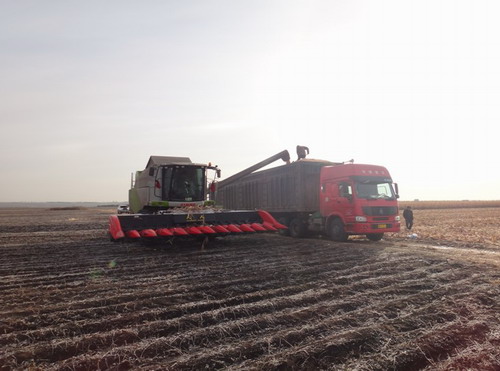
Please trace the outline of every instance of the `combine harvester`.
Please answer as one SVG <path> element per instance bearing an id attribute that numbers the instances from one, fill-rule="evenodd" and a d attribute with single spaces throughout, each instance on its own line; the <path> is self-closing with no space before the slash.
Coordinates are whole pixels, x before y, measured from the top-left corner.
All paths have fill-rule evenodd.
<path id="1" fill-rule="evenodd" d="M 159 238 L 170 239 L 177 237 L 198 237 L 202 238 L 261 232 L 274 232 L 287 227 L 278 222 L 268 212 L 261 210 L 227 210 L 215 206 L 216 178 L 220 178 L 220 169 L 216 166 L 192 163 L 188 157 L 151 156 L 144 170 L 136 172 L 129 194 L 130 214 L 111 215 L 109 219 L 109 233 L 112 241 L 135 240 L 153 241 Z M 283 151 L 225 180 L 225 184 L 229 184 L 279 159 L 289 163 L 290 157 L 288 151 Z M 209 183 L 208 172 L 214 171 L 213 181 Z"/>

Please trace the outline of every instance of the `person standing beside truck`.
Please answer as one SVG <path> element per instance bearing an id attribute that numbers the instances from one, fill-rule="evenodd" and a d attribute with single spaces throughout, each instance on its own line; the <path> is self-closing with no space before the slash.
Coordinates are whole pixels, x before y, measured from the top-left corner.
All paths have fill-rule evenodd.
<path id="1" fill-rule="evenodd" d="M 406 206 L 408 207 L 404 210 L 403 215 L 404 218 L 406 223 L 406 228 L 410 231 L 413 225 L 413 221 L 414 217 L 413 216 L 413 212 L 410 206 Z"/>

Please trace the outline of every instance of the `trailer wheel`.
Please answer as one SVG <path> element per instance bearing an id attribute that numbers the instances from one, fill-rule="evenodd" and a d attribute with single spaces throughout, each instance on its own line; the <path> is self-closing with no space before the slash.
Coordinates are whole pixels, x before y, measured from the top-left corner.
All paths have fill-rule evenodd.
<path id="1" fill-rule="evenodd" d="M 300 218 L 296 218 L 292 219 L 288 227 L 289 233 L 291 237 L 298 238 L 304 237 L 306 233 L 306 226 Z"/>
<path id="2" fill-rule="evenodd" d="M 344 242 L 348 240 L 348 235 L 345 231 L 343 222 L 340 219 L 336 218 L 329 224 L 329 234 L 332 240 L 340 242 Z"/>
<path id="3" fill-rule="evenodd" d="M 380 241 L 383 237 L 384 233 L 373 233 L 371 234 L 367 234 L 366 237 L 371 241 Z"/>

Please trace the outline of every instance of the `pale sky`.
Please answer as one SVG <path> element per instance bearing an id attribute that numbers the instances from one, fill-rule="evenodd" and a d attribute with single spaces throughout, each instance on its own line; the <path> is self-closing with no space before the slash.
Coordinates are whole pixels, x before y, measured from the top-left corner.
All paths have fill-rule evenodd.
<path id="1" fill-rule="evenodd" d="M 500 183 L 498 129 L 500 117 L 500 2 L 493 0 L 377 0 L 264 0 L 100 1 L 0 0 L 0 172 L 2 176 L 0 201 L 126 201 L 131 172 L 143 169 L 150 155 L 188 156 L 195 162 L 211 162 L 220 166 L 224 178 L 287 148 L 295 159 L 296 144 L 309 146 L 311 158 L 385 165 L 399 186 L 402 200 L 481 200 L 500 199 Z"/>

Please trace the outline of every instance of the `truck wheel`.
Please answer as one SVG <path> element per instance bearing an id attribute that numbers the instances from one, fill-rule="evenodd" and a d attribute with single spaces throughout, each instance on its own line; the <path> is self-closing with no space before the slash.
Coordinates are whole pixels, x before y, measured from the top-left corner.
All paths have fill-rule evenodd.
<path id="1" fill-rule="evenodd" d="M 367 234 L 366 237 L 371 241 L 380 241 L 383 237 L 384 233 L 374 233 L 372 234 Z"/>
<path id="2" fill-rule="evenodd" d="M 339 219 L 335 219 L 330 223 L 329 228 L 329 234 L 332 240 L 340 242 L 344 242 L 348 240 L 348 235 L 345 231 L 343 222 Z"/>
<path id="3" fill-rule="evenodd" d="M 292 219 L 288 227 L 289 232 L 290 236 L 295 238 L 299 238 L 304 236 L 306 232 L 306 227 L 302 220 L 298 218 L 293 218 L 295 219 Z"/>

